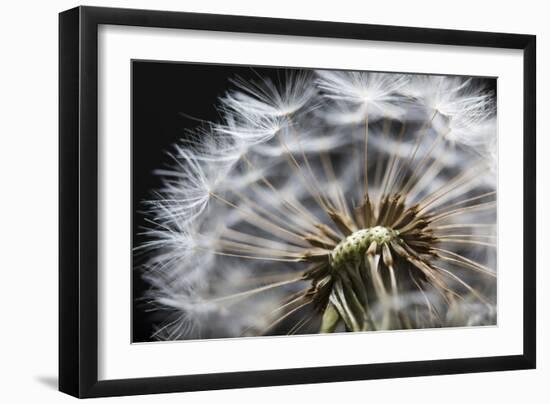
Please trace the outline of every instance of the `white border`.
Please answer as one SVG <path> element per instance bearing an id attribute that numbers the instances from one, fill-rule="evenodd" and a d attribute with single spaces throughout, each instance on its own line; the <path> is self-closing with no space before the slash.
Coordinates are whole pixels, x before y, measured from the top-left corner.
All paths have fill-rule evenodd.
<path id="1" fill-rule="evenodd" d="M 170 343 L 130 344 L 131 195 L 130 150 L 130 59 L 145 59 L 369 70 L 498 76 L 499 157 L 501 162 L 516 162 L 523 157 L 522 132 L 523 59 L 521 51 L 493 49 L 278 36 L 112 26 L 100 26 L 98 35 L 99 215 L 98 376 L 99 380 L 237 371 L 470 357 L 522 354 L 523 317 L 522 267 L 523 257 L 521 238 L 523 224 L 522 171 L 514 164 L 501 164 L 499 168 L 498 214 L 503 222 L 498 237 L 499 286 L 498 327 L 425 330 L 337 335 L 235 339 Z"/>

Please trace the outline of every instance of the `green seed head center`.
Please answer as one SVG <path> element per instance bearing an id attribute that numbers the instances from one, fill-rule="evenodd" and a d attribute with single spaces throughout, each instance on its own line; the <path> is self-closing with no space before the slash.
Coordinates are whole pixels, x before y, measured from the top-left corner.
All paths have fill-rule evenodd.
<path id="1" fill-rule="evenodd" d="M 369 228 L 363 229 L 356 231 L 345 238 L 335 247 L 331 253 L 332 266 L 336 268 L 346 263 L 355 262 L 361 260 L 371 243 L 375 242 L 379 245 L 385 244 L 390 242 L 398 236 L 398 231 L 382 226 L 376 226 Z"/>

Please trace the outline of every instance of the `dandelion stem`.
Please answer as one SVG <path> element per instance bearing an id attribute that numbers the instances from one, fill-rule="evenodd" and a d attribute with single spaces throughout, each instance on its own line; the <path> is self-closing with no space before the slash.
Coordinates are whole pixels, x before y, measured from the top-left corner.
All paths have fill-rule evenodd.
<path id="1" fill-rule="evenodd" d="M 339 323 L 341 319 L 338 311 L 335 307 L 332 302 L 329 301 L 323 313 L 321 324 L 319 332 L 322 333 L 330 333 L 334 332 Z"/>

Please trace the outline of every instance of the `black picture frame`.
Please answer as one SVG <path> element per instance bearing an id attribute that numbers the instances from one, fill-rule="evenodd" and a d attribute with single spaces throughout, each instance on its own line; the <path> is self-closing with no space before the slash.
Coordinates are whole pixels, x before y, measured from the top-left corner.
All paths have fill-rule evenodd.
<path id="1" fill-rule="evenodd" d="M 59 391 L 81 398 L 268 386 L 479 372 L 535 368 L 536 364 L 536 158 L 536 36 L 526 35 L 329 22 L 158 11 L 88 7 L 77 7 L 59 14 L 59 235 Z M 413 43 L 518 49 L 523 51 L 524 74 L 523 81 L 523 140 L 524 144 L 523 167 L 523 222 L 523 353 L 519 355 L 307 368 L 145 378 L 99 381 L 98 376 L 98 140 L 98 28 L 99 24 L 268 34 Z"/>

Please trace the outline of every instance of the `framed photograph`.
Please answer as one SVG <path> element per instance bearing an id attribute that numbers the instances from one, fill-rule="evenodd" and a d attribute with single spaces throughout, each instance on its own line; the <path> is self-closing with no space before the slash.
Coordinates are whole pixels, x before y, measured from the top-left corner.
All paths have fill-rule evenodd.
<path id="1" fill-rule="evenodd" d="M 535 36 L 525 35 L 157 11 L 80 7 L 60 13 L 60 332 L 59 390 L 79 398 L 535 368 L 535 319 Z"/>

